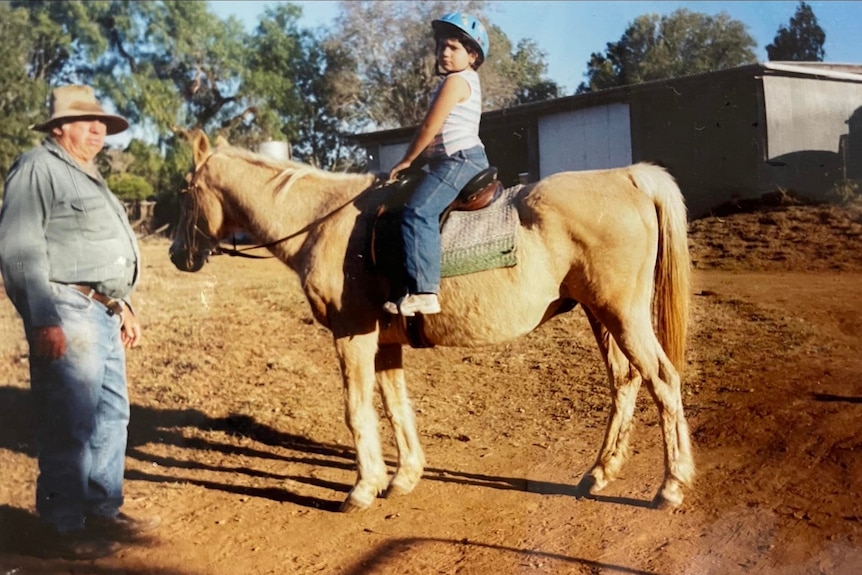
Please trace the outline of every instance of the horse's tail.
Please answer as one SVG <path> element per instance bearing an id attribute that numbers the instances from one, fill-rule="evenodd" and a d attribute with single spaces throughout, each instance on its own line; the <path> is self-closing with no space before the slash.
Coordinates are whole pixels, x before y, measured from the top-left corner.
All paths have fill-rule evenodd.
<path id="1" fill-rule="evenodd" d="M 689 313 L 691 266 L 687 236 L 687 214 L 682 193 L 673 177 L 661 167 L 645 164 L 638 164 L 632 168 L 632 176 L 638 188 L 650 196 L 655 206 L 659 225 L 658 252 L 654 278 L 653 311 L 659 340 L 666 354 L 677 370 L 682 373 L 685 363 L 685 352 Z"/>

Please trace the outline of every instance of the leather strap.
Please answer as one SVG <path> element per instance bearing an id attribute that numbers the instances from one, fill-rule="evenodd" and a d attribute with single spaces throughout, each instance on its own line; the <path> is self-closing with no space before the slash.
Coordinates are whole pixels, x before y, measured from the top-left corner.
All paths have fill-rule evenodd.
<path id="1" fill-rule="evenodd" d="M 110 315 L 121 315 L 123 310 L 122 305 L 120 301 L 98 292 L 90 286 L 77 284 L 67 284 L 67 285 L 91 299 L 104 305 L 107 309 Z"/>

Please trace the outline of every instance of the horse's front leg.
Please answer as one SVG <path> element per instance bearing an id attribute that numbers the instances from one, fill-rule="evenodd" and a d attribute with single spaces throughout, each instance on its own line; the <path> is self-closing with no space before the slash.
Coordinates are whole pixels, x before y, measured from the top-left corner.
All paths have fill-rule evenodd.
<path id="1" fill-rule="evenodd" d="M 391 423 L 398 452 L 398 469 L 390 482 L 386 496 L 409 494 L 416 486 L 421 478 L 425 463 L 424 455 L 418 436 L 413 408 L 408 395 L 404 374 L 402 348 L 400 344 L 388 344 L 380 346 L 376 358 L 375 366 L 378 384 L 380 388 L 387 417 Z"/>
<path id="2" fill-rule="evenodd" d="M 384 491 L 387 485 L 387 470 L 381 451 L 377 415 L 373 402 L 375 375 L 374 365 L 377 342 L 377 332 L 367 334 L 336 337 L 335 345 L 343 376 L 346 423 L 353 437 L 356 452 L 357 468 L 357 481 L 340 508 L 342 512 L 352 512 L 366 509 L 373 503 L 375 498 Z"/>

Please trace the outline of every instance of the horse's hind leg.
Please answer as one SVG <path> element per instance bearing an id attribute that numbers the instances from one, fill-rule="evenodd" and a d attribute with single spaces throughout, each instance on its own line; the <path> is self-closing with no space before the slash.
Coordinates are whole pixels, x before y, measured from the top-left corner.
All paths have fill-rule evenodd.
<path id="1" fill-rule="evenodd" d="M 629 441 L 633 423 L 633 416 L 637 396 L 641 383 L 640 374 L 632 369 L 628 360 L 608 332 L 589 310 L 584 308 L 606 367 L 612 398 L 612 403 L 603 444 L 593 468 L 582 479 L 580 489 L 592 493 L 597 493 L 618 476 L 619 472 L 630 455 Z"/>
<path id="2" fill-rule="evenodd" d="M 664 443 L 665 475 L 663 484 L 655 499 L 656 507 L 679 506 L 683 499 L 682 488 L 691 484 L 695 472 L 691 449 L 689 432 L 682 405 L 681 382 L 679 374 L 663 350 L 652 328 L 649 313 L 638 314 L 627 322 L 620 322 L 620 332 L 616 337 L 621 349 L 635 368 L 640 372 L 644 382 L 657 405 Z"/>
<path id="3" fill-rule="evenodd" d="M 352 512 L 368 508 L 387 485 L 387 469 L 381 452 L 377 413 L 372 400 L 375 386 L 374 361 L 377 344 L 377 333 L 335 338 L 336 351 L 340 361 L 344 382 L 345 420 L 353 438 L 356 450 L 357 468 L 357 481 L 346 499 L 341 506 L 341 511 Z"/>
<path id="4" fill-rule="evenodd" d="M 391 423 L 398 452 L 398 468 L 389 485 L 386 495 L 391 496 L 410 493 L 416 486 L 421 478 L 424 469 L 425 461 L 416 426 L 414 411 L 409 398 L 404 377 L 402 346 L 397 344 L 381 345 L 376 356 L 375 367 L 378 384 L 380 388 L 386 415 Z"/>
<path id="5" fill-rule="evenodd" d="M 663 485 L 655 499 L 656 507 L 677 507 L 682 503 L 683 497 L 682 488 L 691 484 L 694 478 L 695 470 L 691 452 L 690 435 L 682 404 L 680 375 L 658 345 L 659 352 L 659 364 L 657 377 L 646 378 L 646 385 L 657 405 L 664 441 L 665 465 L 665 477 Z"/>

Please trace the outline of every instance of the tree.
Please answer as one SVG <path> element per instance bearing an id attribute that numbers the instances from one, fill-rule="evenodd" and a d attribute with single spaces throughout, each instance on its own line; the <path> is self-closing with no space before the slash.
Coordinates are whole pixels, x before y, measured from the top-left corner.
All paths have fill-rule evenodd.
<path id="1" fill-rule="evenodd" d="M 141 177 L 156 186 L 160 178 L 160 174 L 164 164 L 164 160 L 157 147 L 138 138 L 133 138 L 126 147 L 124 154 L 130 157 L 130 162 L 122 171 Z"/>
<path id="2" fill-rule="evenodd" d="M 34 0 L 10 4 L 26 10 L 33 40 L 27 63 L 28 76 L 49 85 L 72 83 L 89 83 L 137 128 L 149 130 L 150 134 L 163 142 L 173 137 L 173 126 L 197 126 L 213 129 L 231 124 L 234 119 L 245 114 L 237 89 L 246 51 L 246 35 L 241 23 L 235 19 L 223 22 L 209 12 L 206 3 L 169 0 L 157 2 L 130 2 L 119 0 L 100 2 Z"/>
<path id="3" fill-rule="evenodd" d="M 241 78 L 247 53 L 247 34 L 237 19 L 222 21 L 209 11 L 205 3 L 170 0 L 159 2 L 111 2 L 111 15 L 97 15 L 104 32 L 111 40 L 110 46 L 100 57 L 95 68 L 95 83 L 132 122 L 150 127 L 164 140 L 172 138 L 174 126 L 203 128 L 208 130 L 229 129 L 246 118 L 249 112 L 240 94 Z"/>
<path id="4" fill-rule="evenodd" d="M 30 78 L 52 84 L 87 82 L 93 72 L 88 68 L 105 49 L 108 41 L 98 23 L 100 18 L 111 11 L 110 3 L 93 3 L 74 0 L 63 2 L 55 2 L 48 0 L 11 1 L 12 8 L 25 8 L 32 41 L 28 54 L 27 70 Z"/>
<path id="5" fill-rule="evenodd" d="M 341 128 L 347 113 L 338 105 L 338 94 L 334 92 L 330 81 L 331 71 L 337 68 L 342 60 L 338 54 L 329 51 L 316 33 L 298 26 L 302 8 L 289 4 L 282 4 L 265 10 L 251 39 L 247 71 L 244 76 L 244 91 L 257 112 L 256 122 L 260 125 L 262 138 L 286 138 L 291 144 L 295 156 L 310 164 L 334 170 L 346 163 L 351 155 L 345 144 Z"/>
<path id="6" fill-rule="evenodd" d="M 459 11 L 470 13 L 480 18 L 486 26 L 490 39 L 490 54 L 479 71 L 482 83 L 484 109 L 489 110 L 516 104 L 519 89 L 524 97 L 557 94 L 551 83 L 540 76 L 544 73 L 543 54 L 535 49 L 535 45 L 523 44 L 523 51 L 513 54 L 511 43 L 499 27 L 493 25 L 485 14 L 486 2 L 482 0 L 452 1 L 435 1 L 397 2 L 341 1 L 339 15 L 326 43 L 331 54 L 339 54 L 343 61 L 337 72 L 332 75 L 331 93 L 337 94 L 341 106 L 347 109 L 352 131 L 413 126 L 420 122 L 428 108 L 431 90 L 439 80 L 435 73 L 434 44 L 430 22 L 448 12 Z"/>
<path id="7" fill-rule="evenodd" d="M 517 48 L 512 57 L 512 71 L 515 76 L 516 87 L 514 104 L 520 104 L 553 99 L 561 96 L 561 91 L 558 85 L 554 82 L 545 78 L 547 67 L 545 60 L 546 54 L 539 49 L 535 41 L 528 39 L 523 39 L 518 43 Z"/>
<path id="8" fill-rule="evenodd" d="M 639 16 L 629 26 L 618 42 L 607 43 L 606 53 L 593 53 L 587 65 L 586 82 L 582 82 L 577 89 L 578 93 L 729 68 L 756 62 L 753 50 L 756 44 L 743 23 L 733 19 L 723 12 L 714 17 L 680 8 L 667 16 L 652 14 Z"/>
<path id="9" fill-rule="evenodd" d="M 806 2 L 800 2 L 796 9 L 787 26 L 781 25 L 772 43 L 766 46 L 769 61 L 822 61 L 825 56 L 824 45 L 826 37 L 825 33 L 819 25 L 816 17 L 811 7 Z"/>
<path id="10" fill-rule="evenodd" d="M 44 103 L 47 90 L 43 83 L 31 78 L 27 72 L 28 57 L 33 50 L 33 43 L 27 11 L 20 8 L 13 8 L 9 3 L 0 3 L 0 115 L 4 120 L 3 132 L 0 136 L 0 175 L 5 176 L 15 158 L 22 152 L 37 143 L 39 135 L 30 130 L 29 126 L 45 119 L 46 109 Z M 4 184 L 0 178 L 0 194 Z"/>

